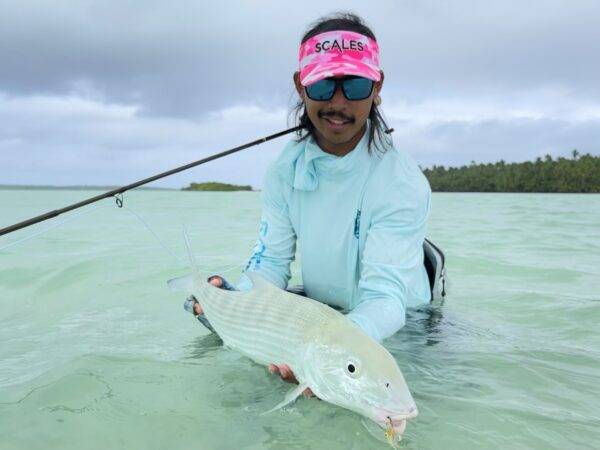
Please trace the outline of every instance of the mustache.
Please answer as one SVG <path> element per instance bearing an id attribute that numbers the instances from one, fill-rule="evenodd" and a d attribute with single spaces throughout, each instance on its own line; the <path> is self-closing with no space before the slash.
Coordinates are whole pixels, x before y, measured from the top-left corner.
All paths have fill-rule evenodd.
<path id="1" fill-rule="evenodd" d="M 321 118 L 335 118 L 346 121 L 353 122 L 354 122 L 354 119 L 340 111 L 319 111 L 318 113 L 318 117 Z"/>

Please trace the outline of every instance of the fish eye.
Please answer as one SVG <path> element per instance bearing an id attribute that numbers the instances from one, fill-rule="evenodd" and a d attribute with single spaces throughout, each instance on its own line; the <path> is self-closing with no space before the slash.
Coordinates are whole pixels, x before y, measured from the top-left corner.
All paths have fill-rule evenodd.
<path id="1" fill-rule="evenodd" d="M 345 371 L 347 375 L 353 378 L 358 378 L 359 374 L 359 366 L 357 362 L 355 361 L 347 361 L 345 367 Z"/>

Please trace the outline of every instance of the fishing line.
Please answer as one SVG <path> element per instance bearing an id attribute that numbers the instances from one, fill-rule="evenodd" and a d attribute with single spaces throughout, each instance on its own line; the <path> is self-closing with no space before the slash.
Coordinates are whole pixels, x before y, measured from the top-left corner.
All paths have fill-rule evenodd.
<path id="1" fill-rule="evenodd" d="M 46 228 L 17 240 L 1 247 L 0 248 L 0 252 L 8 249 L 42 235 L 48 232 L 77 218 L 92 212 L 98 209 L 105 208 L 113 205 L 103 204 L 105 205 L 97 205 L 93 207 L 88 208 L 72 216 L 54 224 L 49 226 Z"/>
<path id="2" fill-rule="evenodd" d="M 162 241 L 158 235 L 143 218 L 140 214 L 134 211 L 134 210 L 123 205 L 122 207 L 128 211 L 136 217 L 154 237 L 165 250 L 171 255 L 180 263 L 186 264 L 186 259 L 177 255 L 167 244 Z M 244 264 L 238 264 L 234 266 L 225 266 L 228 268 L 217 272 L 224 273 L 230 272 L 244 266 Z M 203 268 L 199 267 L 197 269 L 204 272 L 209 272 L 216 271 L 213 269 L 203 270 Z M 200 258 L 206 259 L 211 256 L 205 255 L 200 255 L 199 254 Z M 193 255 L 196 257 L 197 255 Z"/>
<path id="3" fill-rule="evenodd" d="M 65 219 L 36 232 L 8 244 L 0 247 L 0 252 L 18 245 L 45 234 L 76 219 L 89 214 L 103 208 L 112 207 L 110 204 L 100 204 L 83 210 Z M 186 264 L 186 258 L 177 255 L 159 236 L 142 216 L 134 210 L 122 204 L 121 208 L 125 209 L 139 221 L 151 234 L 165 251 L 179 263 Z M 244 264 L 238 264 L 234 266 L 225 266 L 226 268 L 217 272 L 221 273 L 226 273 L 231 272 L 244 266 Z M 203 268 L 198 269 L 204 272 L 212 272 L 216 269 L 203 270 Z M 210 256 L 200 254 L 200 258 L 206 259 Z"/>
<path id="4" fill-rule="evenodd" d="M 176 255 L 171 248 L 166 245 L 154 231 L 146 221 L 136 212 L 132 209 L 128 207 L 123 205 L 121 207 L 129 212 L 141 222 L 145 227 L 154 237 L 165 250 L 176 260 L 180 263 L 184 262 L 184 259 Z"/>

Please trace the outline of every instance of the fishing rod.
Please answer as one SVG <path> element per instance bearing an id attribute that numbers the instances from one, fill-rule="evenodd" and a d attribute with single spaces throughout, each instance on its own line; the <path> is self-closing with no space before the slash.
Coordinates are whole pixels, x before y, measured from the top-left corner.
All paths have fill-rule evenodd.
<path id="1" fill-rule="evenodd" d="M 82 201 L 72 204 L 60 209 L 54 210 L 4 228 L 0 229 L 0 236 L 7 234 L 32 225 L 58 216 L 62 214 L 102 200 L 111 197 L 115 197 L 117 206 L 122 207 L 123 203 L 122 193 L 131 190 L 146 184 L 191 168 L 223 157 L 271 140 L 281 137 L 290 133 L 298 131 L 304 127 L 297 126 L 280 132 L 273 134 L 264 137 L 239 146 L 175 168 L 141 180 L 106 192 Z"/>
<path id="2" fill-rule="evenodd" d="M 250 142 L 190 163 L 175 168 L 124 186 L 113 189 L 104 193 L 76 203 L 72 204 L 60 209 L 54 210 L 4 228 L 0 229 L 0 236 L 22 229 L 40 222 L 54 218 L 62 214 L 102 200 L 107 198 L 114 197 L 118 207 L 123 207 L 123 199 L 122 194 L 127 191 L 157 180 L 231 154 L 300 130 L 304 127 L 300 125 Z M 376 110 L 378 116 L 384 127 L 384 133 L 390 134 L 395 130 L 389 128 L 386 123 L 380 112 Z"/>

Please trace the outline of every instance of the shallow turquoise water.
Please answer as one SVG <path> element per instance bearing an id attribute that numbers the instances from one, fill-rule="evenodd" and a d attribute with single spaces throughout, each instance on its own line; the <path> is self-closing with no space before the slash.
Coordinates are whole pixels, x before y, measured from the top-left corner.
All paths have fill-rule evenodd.
<path id="1" fill-rule="evenodd" d="M 167 290 L 165 280 L 186 273 L 181 227 L 185 224 L 202 267 L 209 271 L 225 270 L 233 281 L 249 254 L 257 231 L 260 208 L 259 193 L 142 192 L 126 194 L 125 204 L 146 221 L 177 257 L 170 255 L 130 211 L 117 209 L 111 201 L 41 236 L 0 252 L 0 449 L 323 448 L 389 448 L 368 435 L 356 414 L 316 400 L 302 399 L 282 411 L 265 416 L 258 415 L 278 403 L 289 387 L 249 360 L 224 348 L 181 308 L 182 297 Z M 462 449 L 473 448 L 599 448 L 600 440 L 600 195 L 435 194 L 429 236 L 447 252 L 452 293 L 441 308 L 411 312 L 406 328 L 385 343 L 400 364 L 420 409 L 420 416 L 408 425 L 402 448 Z M 78 191 L 0 191 L 0 227 L 95 194 Z M 0 247 L 48 226 L 49 222 L 0 238 Z"/>

